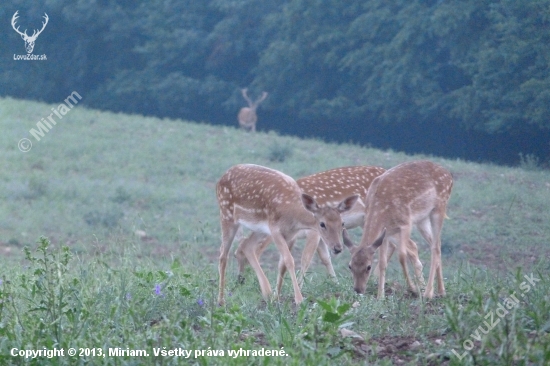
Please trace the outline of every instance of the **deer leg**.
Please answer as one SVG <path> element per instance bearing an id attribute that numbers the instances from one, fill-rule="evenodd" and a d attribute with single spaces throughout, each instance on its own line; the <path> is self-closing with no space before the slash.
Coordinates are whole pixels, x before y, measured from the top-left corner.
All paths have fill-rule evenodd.
<path id="1" fill-rule="evenodd" d="M 252 235 L 251 233 L 247 238 L 241 240 L 234 254 L 234 255 L 237 260 L 238 266 L 238 283 L 243 284 L 245 279 L 244 277 L 244 273 L 247 262 L 248 263 L 245 255 L 242 249 L 243 245 L 243 242 L 250 239 Z"/>
<path id="2" fill-rule="evenodd" d="M 424 298 L 432 298 L 434 293 L 434 288 L 433 288 L 435 276 L 438 268 L 440 264 L 440 248 L 437 248 L 437 244 L 434 237 L 433 227 L 429 218 L 426 218 L 418 223 L 417 226 L 418 229 L 423 238 L 427 241 L 429 245 L 431 250 L 431 254 L 430 267 L 428 279 L 424 293 Z"/>
<path id="3" fill-rule="evenodd" d="M 388 240 L 387 242 L 383 244 L 388 246 L 387 250 L 388 250 L 386 263 L 388 263 L 390 260 L 396 248 L 396 246 L 393 242 Z M 380 273 L 379 265 L 378 261 L 372 272 L 375 277 L 379 277 Z"/>
<path id="4" fill-rule="evenodd" d="M 379 260 L 378 264 L 379 270 L 378 286 L 378 290 L 377 299 L 384 299 L 385 295 L 385 278 L 386 274 L 387 262 L 388 257 L 387 256 L 386 251 L 388 247 L 388 238 L 386 237 L 379 249 Z"/>
<path id="5" fill-rule="evenodd" d="M 317 248 L 317 252 L 321 261 L 327 269 L 328 272 L 331 277 L 337 282 L 337 278 L 330 257 L 330 255 L 328 247 L 324 241 L 320 240 L 319 239 Z"/>
<path id="6" fill-rule="evenodd" d="M 263 233 L 253 232 L 246 240 L 241 243 L 242 250 L 248 262 L 254 270 L 257 276 L 260 286 L 263 298 L 267 300 L 272 292 L 269 282 L 259 263 L 258 259 L 256 255 L 256 250 L 258 243 L 263 242 L 269 235 Z"/>
<path id="7" fill-rule="evenodd" d="M 416 287 L 413 283 L 409 275 L 408 271 L 407 260 L 408 249 L 407 247 L 411 232 L 411 226 L 406 226 L 401 228 L 400 227 L 399 236 L 399 240 L 398 249 L 399 259 L 403 272 L 405 278 L 410 291 L 414 293 L 419 293 Z"/>
<path id="8" fill-rule="evenodd" d="M 421 287 L 425 288 L 426 284 L 423 276 L 422 269 L 423 271 L 423 266 L 419 258 L 418 249 L 417 244 L 413 240 L 409 239 L 407 245 L 407 255 L 414 268 L 415 273 L 415 277 Z"/>
<path id="9" fill-rule="evenodd" d="M 279 258 L 278 268 L 277 287 L 277 295 L 278 297 L 281 293 L 285 274 L 287 269 L 284 259 L 282 255 L 280 255 Z M 291 251 L 296 241 L 296 237 L 288 241 L 288 247 L 289 251 Z"/>
<path id="10" fill-rule="evenodd" d="M 436 273 L 438 285 L 438 296 L 445 296 L 446 294 L 443 279 L 442 269 L 441 250 L 441 232 L 445 216 L 445 214 L 440 215 L 439 213 L 435 212 L 430 215 L 430 220 L 432 227 L 433 231 L 434 245 L 435 249 L 434 252 L 436 256 L 436 262 L 437 264 Z M 445 213 L 445 208 L 441 211 Z"/>
<path id="11" fill-rule="evenodd" d="M 227 221 L 222 220 L 221 224 L 222 232 L 222 241 L 220 249 L 219 264 L 219 286 L 218 303 L 220 306 L 224 304 L 225 301 L 224 298 L 225 276 L 228 254 L 239 225 L 234 223 L 233 221 L 225 220 Z"/>
<path id="12" fill-rule="evenodd" d="M 299 286 L 298 282 L 296 278 L 294 260 L 290 252 L 289 247 L 286 240 L 277 228 L 270 228 L 272 235 L 274 241 L 284 262 L 284 267 L 289 271 L 294 289 L 295 301 L 297 305 L 301 303 L 303 299 Z"/>
<path id="13" fill-rule="evenodd" d="M 301 258 L 301 271 L 299 281 L 300 287 L 303 285 L 307 271 L 311 263 L 314 254 L 316 250 L 319 251 L 319 244 L 320 236 L 317 231 L 312 230 L 308 230 L 306 234 L 306 242 Z"/>
<path id="14" fill-rule="evenodd" d="M 256 258 L 260 258 L 263 253 L 266 249 L 268 245 L 271 241 L 271 237 L 267 236 L 264 240 L 259 243 L 255 245 L 253 243 L 247 244 L 242 244 L 247 240 L 251 240 L 252 234 L 250 236 L 242 241 L 235 252 L 235 256 L 238 262 L 238 283 L 242 284 L 245 280 L 244 274 L 244 270 L 248 261 L 245 254 L 244 255 L 243 246 L 252 245 L 256 246 Z"/>

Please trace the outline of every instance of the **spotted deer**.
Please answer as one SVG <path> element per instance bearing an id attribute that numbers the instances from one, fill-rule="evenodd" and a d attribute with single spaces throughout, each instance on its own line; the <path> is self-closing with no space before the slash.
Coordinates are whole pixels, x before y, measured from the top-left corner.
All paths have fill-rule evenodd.
<path id="1" fill-rule="evenodd" d="M 352 195 L 360 196 L 353 208 L 340 214 L 346 228 L 364 227 L 365 205 L 368 190 L 373 180 L 385 172 L 384 168 L 372 166 L 351 166 L 332 169 L 298 179 L 297 183 L 303 192 L 313 197 L 320 206 L 335 207 L 344 199 Z M 337 278 L 330 258 L 329 249 L 316 230 L 305 230 L 306 242 L 301 259 L 301 271 L 298 284 L 302 285 L 308 268 L 316 251 L 331 277 Z M 420 284 L 425 284 L 422 275 L 422 264 L 418 257 L 418 250 L 415 242 L 410 239 L 407 243 L 407 255 L 414 265 L 416 277 Z M 239 283 L 244 281 L 243 275 L 247 260 L 240 245 L 235 252 L 239 265 Z M 277 282 L 277 292 L 281 291 L 284 276 L 286 269 L 281 257 L 279 263 L 279 272 Z M 272 240 L 268 235 L 257 247 L 256 256 L 258 259 Z M 331 251 L 335 254 L 341 253 L 343 247 L 334 242 L 335 246 L 329 245 Z M 391 246 L 388 261 L 395 248 L 394 244 L 390 242 Z M 295 240 L 288 243 L 291 250 Z M 346 235 L 345 239 L 350 239 Z"/>
<path id="2" fill-rule="evenodd" d="M 387 171 L 374 180 L 367 195 L 365 223 L 360 244 L 356 246 L 348 238 L 344 237 L 344 244 L 350 249 L 352 257 L 349 266 L 353 276 L 354 290 L 358 293 L 364 293 L 370 276 L 373 257 L 377 249 L 380 250 L 378 263 L 379 269 L 378 298 L 384 298 L 385 273 L 387 265 L 386 245 L 381 245 L 389 240 L 397 245 L 398 254 L 405 278 L 410 288 L 414 288 L 408 273 L 406 260 L 407 252 L 407 242 L 410 238 L 412 227 L 416 226 L 422 236 L 429 244 L 431 251 L 430 271 L 424 294 L 424 298 L 432 298 L 434 294 L 434 280 L 437 276 L 438 295 L 445 296 L 445 290 L 443 281 L 441 255 L 441 232 L 446 213 L 446 209 L 453 185 L 451 173 L 443 167 L 429 161 L 415 161 L 401 164 Z"/>
<path id="3" fill-rule="evenodd" d="M 358 195 L 351 195 L 332 207 L 320 207 L 313 197 L 302 192 L 297 183 L 292 178 L 281 172 L 257 165 L 244 164 L 231 167 L 219 180 L 216 186 L 217 198 L 219 206 L 222 237 L 219 261 L 219 287 L 218 304 L 224 305 L 225 274 L 228 253 L 237 231 L 241 225 L 252 231 L 251 236 L 241 244 L 243 253 L 257 275 L 263 297 L 267 299 L 271 294 L 271 288 L 256 256 L 256 246 L 268 236 L 273 238 L 285 266 L 289 271 L 293 283 L 295 303 L 300 304 L 303 299 L 294 271 L 294 260 L 290 252 L 288 242 L 292 240 L 300 230 L 308 229 L 318 231 L 320 236 L 325 242 L 334 247 L 342 247 L 342 220 L 340 214 L 350 210 L 358 199 Z"/>
<path id="4" fill-rule="evenodd" d="M 268 95 L 268 93 L 264 91 L 260 97 L 254 102 L 248 97 L 247 92 L 247 87 L 241 90 L 243 97 L 247 102 L 249 106 L 241 108 L 238 115 L 238 119 L 240 127 L 244 129 L 252 132 L 256 132 L 257 115 L 256 111 L 258 106 Z"/>

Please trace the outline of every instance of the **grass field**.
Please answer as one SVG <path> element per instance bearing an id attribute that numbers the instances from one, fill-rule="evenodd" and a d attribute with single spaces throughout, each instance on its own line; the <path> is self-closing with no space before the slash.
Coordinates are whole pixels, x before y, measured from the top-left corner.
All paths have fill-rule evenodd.
<path id="1" fill-rule="evenodd" d="M 233 128 L 95 111 L 76 106 L 37 141 L 29 132 L 55 105 L 0 98 L 0 198 L 0 363 L 7 364 L 60 365 L 85 364 L 99 365 L 186 364 L 211 365 L 354 365 L 358 364 L 485 365 L 550 365 L 550 172 L 420 156 L 262 133 L 251 135 Z M 217 307 L 217 260 L 220 242 L 219 220 L 214 183 L 232 164 L 253 163 L 278 169 L 296 178 L 334 167 L 349 165 L 375 165 L 388 168 L 405 161 L 427 158 L 444 166 L 453 173 L 454 186 L 442 235 L 443 269 L 448 296 L 428 301 L 410 296 L 396 260 L 392 260 L 387 276 L 387 299 L 375 300 L 376 284 L 371 278 L 365 296 L 356 295 L 352 290 L 348 251 L 332 259 L 340 282 L 330 281 L 321 263 L 312 264 L 302 291 L 306 300 L 296 308 L 288 275 L 280 301 L 263 301 L 254 273 L 248 270 L 245 284 L 237 285 L 236 260 L 229 258 L 227 306 Z M 274 285 L 278 256 L 273 245 L 262 258 L 263 268 Z M 18 350 L 49 350 L 64 349 L 65 356 L 26 358 Z M 415 233 L 424 267 L 429 268 L 429 249 Z M 33 142 L 29 152 L 21 152 L 17 145 L 22 137 Z M 298 264 L 302 246 L 298 244 L 293 253 Z M 78 351 L 74 357 L 66 355 L 70 347 Z M 351 231 L 357 241 L 361 230 Z M 140 349 L 149 355 L 136 355 Z"/>

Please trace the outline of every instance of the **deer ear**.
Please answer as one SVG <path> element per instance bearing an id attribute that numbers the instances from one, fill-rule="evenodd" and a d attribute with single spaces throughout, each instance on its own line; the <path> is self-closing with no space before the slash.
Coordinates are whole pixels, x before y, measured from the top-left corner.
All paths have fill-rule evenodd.
<path id="1" fill-rule="evenodd" d="M 378 249 L 382 244 L 384 240 L 386 232 L 386 228 L 385 227 L 382 233 L 375 241 L 371 246 L 374 250 Z"/>
<path id="2" fill-rule="evenodd" d="M 372 258 L 374 255 L 377 249 L 383 244 L 385 236 L 386 231 L 385 227 L 382 233 L 372 244 L 365 248 L 365 249 L 368 254 L 368 256 Z"/>
<path id="3" fill-rule="evenodd" d="M 307 210 L 313 213 L 314 213 L 318 212 L 320 208 L 314 198 L 308 194 L 302 193 L 301 199 L 304 206 Z"/>
<path id="4" fill-rule="evenodd" d="M 349 197 L 348 197 L 338 204 L 340 205 L 337 206 L 337 210 L 341 213 L 348 211 L 354 206 L 357 201 L 359 197 L 359 195 L 353 195 Z"/>

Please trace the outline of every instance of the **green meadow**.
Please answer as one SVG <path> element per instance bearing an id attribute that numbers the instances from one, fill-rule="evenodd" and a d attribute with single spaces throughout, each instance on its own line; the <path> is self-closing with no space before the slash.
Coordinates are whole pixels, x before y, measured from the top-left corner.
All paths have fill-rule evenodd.
<path id="1" fill-rule="evenodd" d="M 8 365 L 309 365 L 550 365 L 550 173 L 527 158 L 520 167 L 506 167 L 372 149 L 349 144 L 335 144 L 268 133 L 249 134 L 234 127 L 214 126 L 202 123 L 103 112 L 76 105 L 38 141 L 28 132 L 51 113 L 52 105 L 5 98 L 0 100 L 0 363 Z M 386 300 L 376 300 L 376 280 L 370 279 L 365 296 L 354 293 L 348 268 L 349 251 L 332 258 L 339 282 L 330 279 L 321 263 L 315 258 L 302 289 L 305 301 L 296 307 L 288 275 L 279 300 L 263 301 L 254 272 L 248 269 L 245 284 L 237 284 L 237 262 L 231 255 L 227 271 L 226 306 L 217 306 L 218 260 L 220 241 L 219 216 L 215 194 L 215 182 L 232 164 L 253 163 L 277 169 L 296 178 L 339 166 L 375 165 L 387 168 L 416 159 L 430 159 L 453 172 L 454 185 L 442 234 L 443 269 L 448 296 L 427 301 L 409 294 L 397 260 L 392 258 L 387 275 Z M 273 244 L 260 261 L 274 288 L 278 255 Z M 415 231 L 425 276 L 429 267 L 429 248 Z M 33 148 L 23 153 L 17 146 L 21 138 L 29 138 Z M 292 252 L 298 264 L 303 243 L 298 243 Z M 47 350 L 63 350 L 64 356 L 47 354 Z M 351 231 L 355 241 L 360 238 L 361 229 Z"/>

